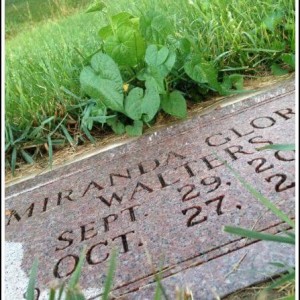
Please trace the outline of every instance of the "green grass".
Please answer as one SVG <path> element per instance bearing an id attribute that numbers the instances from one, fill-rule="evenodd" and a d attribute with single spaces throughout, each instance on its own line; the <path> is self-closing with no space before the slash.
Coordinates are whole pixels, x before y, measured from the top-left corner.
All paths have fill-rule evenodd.
<path id="1" fill-rule="evenodd" d="M 5 10 L 6 24 L 5 28 L 6 38 L 14 37 L 18 32 L 22 31 L 27 30 L 34 26 L 38 23 L 50 19 L 59 19 L 73 13 L 79 9 L 81 9 L 91 2 L 90 0 L 79 0 L 81 1 L 73 0 L 5 0 Z"/>
<path id="2" fill-rule="evenodd" d="M 97 33 L 101 27 L 108 24 L 108 17 L 122 11 L 130 12 L 140 18 L 149 8 L 166 15 L 174 27 L 172 34 L 163 44 L 174 45 L 188 39 L 193 50 L 200 54 L 203 59 L 214 63 L 221 81 L 225 75 L 240 73 L 246 76 L 259 76 L 268 72 L 281 73 L 293 69 L 295 48 L 295 13 L 294 0 L 269 1 L 248 0 L 240 1 L 200 1 L 184 0 L 170 1 L 146 0 L 124 1 L 107 1 L 105 11 L 85 14 L 84 11 L 90 1 L 60 0 L 43 1 L 39 0 L 12 0 L 6 2 L 6 65 L 5 84 L 6 152 L 10 167 L 17 165 L 17 159 L 22 158 L 31 163 L 38 152 L 32 152 L 46 143 L 51 145 L 65 143 L 75 144 L 74 135 L 80 138 L 86 137 L 87 133 L 81 135 L 80 128 L 84 106 L 80 99 L 84 96 L 80 90 L 79 75 L 86 61 L 84 59 L 100 48 L 101 41 Z M 171 81 L 177 89 L 183 92 L 194 90 L 199 94 L 203 89 L 184 76 L 182 81 L 177 80 L 177 76 L 181 78 L 182 66 L 172 76 Z M 186 57 L 182 56 L 179 66 L 183 64 Z M 52 146 L 48 154 L 52 154 Z"/>

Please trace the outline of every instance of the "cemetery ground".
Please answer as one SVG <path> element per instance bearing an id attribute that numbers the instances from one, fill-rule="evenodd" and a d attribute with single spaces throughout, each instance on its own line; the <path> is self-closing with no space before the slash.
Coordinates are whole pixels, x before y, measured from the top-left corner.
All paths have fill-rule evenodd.
<path id="1" fill-rule="evenodd" d="M 290 1 L 271 1 L 264 4 L 242 1 L 237 5 L 219 3 L 212 5 L 205 1 L 152 1 L 152 9 L 158 14 L 153 17 L 149 11 L 149 1 L 122 1 L 107 3 L 97 12 L 84 13 L 91 3 L 90 1 L 44 1 L 6 1 L 7 10 L 6 23 L 6 99 L 6 183 L 10 184 L 33 174 L 38 174 L 57 166 L 93 152 L 97 148 L 104 147 L 113 143 L 124 143 L 129 137 L 141 134 L 141 128 L 136 128 L 135 123 L 142 121 L 144 133 L 154 132 L 168 125 L 180 123 L 177 119 L 188 117 L 218 109 L 226 100 L 226 95 L 241 93 L 245 90 L 253 90 L 279 82 L 284 78 L 288 78 L 294 69 L 295 34 L 294 23 L 294 3 Z M 87 116 L 94 122 L 86 124 L 87 120 L 84 115 L 88 109 L 89 101 L 94 95 L 79 78 L 84 67 L 90 63 L 90 55 L 96 52 L 100 47 L 112 56 L 114 52 L 105 43 L 105 33 L 100 40 L 98 30 L 113 21 L 108 18 L 125 11 L 137 17 L 144 16 L 145 22 L 153 29 L 150 35 L 144 30 L 146 44 L 155 44 L 159 48 L 166 44 L 178 51 L 175 64 L 168 70 L 168 64 L 163 65 L 168 71 L 161 92 L 171 93 L 176 90 L 183 94 L 186 107 L 179 110 L 162 106 L 161 110 L 157 109 L 153 119 L 146 120 L 130 111 L 121 112 L 116 110 L 107 103 L 104 111 L 102 105 L 91 103 L 101 115 L 97 122 L 96 114 Z M 122 60 L 117 54 L 114 58 L 118 63 L 123 78 L 122 93 L 127 101 L 131 89 L 144 87 L 144 81 L 134 76 L 143 68 L 135 69 L 133 73 L 125 70 Z M 256 299 L 258 294 L 256 289 L 242 289 L 244 290 L 225 299 Z M 274 291 L 273 299 L 294 294 L 294 285 L 289 283 Z M 191 63 L 200 52 L 203 59 L 202 64 L 209 72 L 205 73 L 200 65 L 191 68 L 182 61 L 182 57 L 190 57 Z M 106 119 L 109 114 L 118 116 L 123 123 L 120 137 L 111 131 L 119 132 L 117 126 Z M 144 56 L 146 52 L 146 45 L 143 54 L 134 62 L 145 67 Z M 156 16 L 163 26 L 152 25 Z M 128 32 L 135 32 L 137 27 L 127 28 Z M 197 69 L 206 79 L 201 79 L 195 70 Z M 45 9 L 36 9 L 43 3 Z M 171 59 L 171 51 L 166 55 Z M 181 99 L 177 105 L 182 107 Z M 124 23 L 129 17 L 125 15 Z M 177 33 L 170 37 L 171 32 Z M 130 70 L 135 68 L 129 65 Z"/>

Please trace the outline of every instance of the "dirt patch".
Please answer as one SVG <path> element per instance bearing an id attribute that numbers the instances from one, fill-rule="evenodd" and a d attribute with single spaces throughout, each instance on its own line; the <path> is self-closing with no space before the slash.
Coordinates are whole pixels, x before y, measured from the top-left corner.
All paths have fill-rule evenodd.
<path id="1" fill-rule="evenodd" d="M 238 291 L 231 294 L 221 299 L 224 300 L 268 300 L 273 299 L 273 300 L 291 296 L 296 294 L 295 293 L 295 284 L 293 283 L 288 283 L 279 288 L 277 288 L 271 291 L 266 292 L 266 288 L 272 284 L 274 282 L 271 280 L 264 282 Z"/>

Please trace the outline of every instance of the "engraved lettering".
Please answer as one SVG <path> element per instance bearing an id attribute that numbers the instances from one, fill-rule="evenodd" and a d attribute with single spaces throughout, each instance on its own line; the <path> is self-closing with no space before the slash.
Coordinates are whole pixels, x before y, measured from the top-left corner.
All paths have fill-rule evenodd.
<path id="1" fill-rule="evenodd" d="M 127 175 L 117 174 L 110 174 L 109 177 L 110 175 L 110 180 L 111 186 L 114 186 L 115 185 L 114 178 L 114 177 L 118 177 L 131 179 L 131 175 L 128 169 L 126 169 L 127 173 Z"/>
<path id="2" fill-rule="evenodd" d="M 98 197 L 96 198 L 98 198 L 105 204 L 109 207 L 112 205 L 112 202 L 114 198 L 120 205 L 121 203 L 123 198 L 123 194 L 122 196 L 120 196 L 114 192 L 111 197 L 110 200 L 108 200 L 102 196 Z"/>
<path id="3" fill-rule="evenodd" d="M 135 213 L 134 212 L 134 208 L 139 206 L 141 205 L 136 205 L 129 207 L 122 210 L 121 209 L 121 213 L 122 213 L 127 210 L 129 211 L 130 219 L 132 222 L 136 221 Z"/>
<path id="4" fill-rule="evenodd" d="M 249 154 L 253 154 L 253 152 L 247 152 L 242 150 L 243 148 L 242 146 L 238 145 L 233 145 L 235 146 L 231 146 L 225 149 L 224 149 L 230 156 L 233 160 L 237 160 L 238 158 L 235 154 L 237 153 L 249 155 Z"/>
<path id="5" fill-rule="evenodd" d="M 57 206 L 60 206 L 62 202 L 62 199 L 66 199 L 70 201 L 76 201 L 69 196 L 73 193 L 73 190 L 67 190 L 68 194 L 67 196 L 62 197 L 62 192 L 59 192 L 58 195 Z"/>
<path id="6" fill-rule="evenodd" d="M 21 216 L 20 215 L 16 210 L 12 209 L 12 211 L 11 209 L 8 216 L 8 220 L 6 224 L 7 226 L 10 225 L 13 216 L 18 222 L 21 220 Z M 34 203 L 31 203 L 30 205 L 25 211 L 22 215 L 22 217 L 26 215 L 27 212 L 27 218 L 30 218 L 33 214 L 34 207 Z"/>
<path id="7" fill-rule="evenodd" d="M 40 289 L 38 288 L 34 288 L 34 298 L 35 296 L 34 300 L 38 300 L 40 296 Z M 23 299 L 28 299 L 27 294 L 26 296 L 26 291 L 23 295 Z"/>
<path id="8" fill-rule="evenodd" d="M 250 122 L 251 126 L 258 129 L 262 129 L 271 127 L 277 122 L 271 117 L 260 117 L 255 119 Z M 264 121 L 267 120 L 267 122 Z"/>
<path id="9" fill-rule="evenodd" d="M 42 212 L 46 212 L 47 208 L 47 206 L 49 198 L 44 198 L 44 200 Z"/>
<path id="10" fill-rule="evenodd" d="M 186 158 L 185 156 L 178 154 L 172 151 L 171 150 L 168 154 L 166 161 L 162 166 L 164 166 L 169 165 L 170 161 L 175 160 L 173 159 L 178 159 L 182 160 Z"/>
<path id="11" fill-rule="evenodd" d="M 67 234 L 71 234 L 74 232 L 71 230 L 67 230 L 63 232 L 62 233 L 58 238 L 59 241 L 64 241 L 69 243 L 65 246 L 61 248 L 56 247 L 55 251 L 63 250 L 67 248 L 72 245 L 74 240 L 72 239 L 74 238 L 66 237 L 64 236 Z"/>
<path id="12" fill-rule="evenodd" d="M 104 222 L 104 230 L 105 232 L 109 231 L 109 223 L 111 223 L 115 221 L 118 217 L 118 215 L 116 214 L 112 214 L 108 215 L 109 216 L 103 218 Z M 112 216 L 113 218 L 112 220 L 108 220 L 111 219 Z"/>
<path id="13" fill-rule="evenodd" d="M 239 137 L 247 136 L 248 135 L 253 133 L 254 131 L 253 129 L 252 131 L 242 134 L 244 133 L 241 133 L 235 129 L 233 128 L 229 129 Z"/>
<path id="14" fill-rule="evenodd" d="M 92 253 L 94 249 L 98 248 L 99 250 L 101 245 L 106 246 L 108 245 L 108 242 L 106 241 L 102 242 L 102 241 L 94 245 L 87 251 L 86 258 L 88 264 L 93 265 L 99 264 L 105 261 L 106 261 L 109 256 L 109 253 L 106 253 L 104 258 L 100 259 L 102 260 L 95 261 L 95 257 L 94 260 L 92 257 L 93 253 Z"/>
<path id="15" fill-rule="evenodd" d="M 141 176 L 142 175 L 154 170 L 160 165 L 160 162 L 156 159 L 154 159 L 155 166 L 153 166 L 155 167 L 149 170 L 145 170 L 145 169 L 142 163 L 139 163 L 138 166 Z"/>
<path id="16" fill-rule="evenodd" d="M 189 163 L 187 163 L 183 165 L 189 176 L 190 177 L 196 176 L 195 175 L 190 166 L 189 167 Z"/>
<path id="17" fill-rule="evenodd" d="M 182 214 L 185 215 L 186 215 L 188 211 L 192 210 L 196 210 L 196 212 L 189 217 L 187 221 L 187 227 L 191 227 L 195 225 L 199 224 L 207 220 L 207 216 L 204 216 L 202 219 L 194 221 L 193 220 L 201 213 L 202 209 L 200 206 L 193 206 L 186 209 L 182 210 Z"/>
<path id="18" fill-rule="evenodd" d="M 125 253 L 129 251 L 128 243 L 127 239 L 127 235 L 130 233 L 134 233 L 134 231 L 128 231 L 130 232 L 126 232 L 125 234 L 122 234 L 112 239 L 113 241 L 118 238 L 120 237 L 121 239 L 124 252 L 122 253 Z"/>
<path id="19" fill-rule="evenodd" d="M 171 183 L 167 183 L 163 177 L 161 173 L 159 174 L 157 174 L 157 176 L 161 185 L 162 188 L 164 188 L 174 184 L 180 181 L 180 179 L 177 180 Z"/>
<path id="20" fill-rule="evenodd" d="M 254 144 L 266 144 L 270 145 L 274 143 L 273 142 L 268 140 L 266 140 L 262 137 L 264 136 L 258 135 L 260 136 L 256 136 L 248 140 L 249 143 Z M 260 140 L 261 139 L 263 140 Z"/>
<path id="21" fill-rule="evenodd" d="M 95 232 L 89 235 L 87 235 L 87 233 L 95 230 L 94 227 L 89 228 L 85 228 L 89 225 L 95 224 L 95 222 L 90 222 L 90 223 L 80 226 L 81 230 L 81 241 L 87 240 L 92 238 L 93 237 L 97 235 L 97 232 Z"/>
<path id="22" fill-rule="evenodd" d="M 218 201 L 216 209 L 217 215 L 220 215 L 224 213 L 221 210 L 222 201 L 223 201 L 225 195 L 220 195 L 222 196 L 219 196 L 210 200 L 206 201 L 205 204 L 208 205 L 211 203 Z"/>
<path id="23" fill-rule="evenodd" d="M 260 163 L 255 167 L 255 171 L 256 173 L 260 173 L 273 168 L 274 166 L 275 165 L 271 164 L 262 168 L 266 163 L 267 162 L 266 159 L 261 157 L 262 158 L 256 158 L 248 162 L 249 165 L 253 165 L 254 162 L 257 161 Z"/>
<path id="24" fill-rule="evenodd" d="M 210 190 L 206 192 L 209 193 L 214 191 L 221 185 L 221 181 L 220 177 L 214 176 L 210 176 L 212 177 L 207 177 L 201 180 L 201 184 L 207 186 L 213 185 L 215 184 L 216 186 Z M 212 180 L 212 181 L 210 180 L 211 178 Z"/>
<path id="25" fill-rule="evenodd" d="M 179 192 L 180 192 L 184 189 L 186 188 L 188 189 L 186 193 L 182 196 L 182 202 L 184 202 L 195 198 L 199 196 L 200 196 L 200 192 L 195 193 L 191 195 L 190 195 L 195 189 L 195 185 L 193 184 L 188 184 L 176 190 Z"/>
<path id="26" fill-rule="evenodd" d="M 276 151 L 274 155 L 275 155 L 276 158 L 281 161 L 294 161 L 295 159 L 295 157 L 288 158 L 283 156 L 284 155 L 279 153 L 283 152 L 284 152 L 285 155 L 288 152 L 290 153 L 293 152 L 294 156 L 295 155 L 295 151 L 281 151 L 279 150 L 277 151 Z"/>
<path id="27" fill-rule="evenodd" d="M 220 141 L 220 139 L 218 142 L 218 139 L 214 139 L 212 142 L 211 139 L 217 136 L 222 136 L 222 133 L 218 133 L 216 134 L 215 134 L 211 136 L 206 138 L 205 141 L 206 142 L 208 146 L 218 146 L 223 145 L 229 142 L 230 140 L 231 139 L 227 137 Z"/>
<path id="28" fill-rule="evenodd" d="M 215 161 L 216 161 L 220 162 L 219 161 L 217 158 L 213 157 L 214 158 L 210 160 L 209 161 L 207 157 L 212 156 L 210 155 L 200 158 L 205 164 L 207 166 L 208 170 L 211 170 L 223 165 L 225 164 L 223 163 L 213 165 L 212 163 Z"/>
<path id="29" fill-rule="evenodd" d="M 130 198 L 130 200 L 133 200 L 136 193 L 140 192 L 141 190 L 145 190 L 149 193 L 153 192 L 153 189 L 138 181 L 132 194 Z"/>
<path id="30" fill-rule="evenodd" d="M 95 188 L 100 191 L 101 189 L 102 191 L 103 187 L 99 185 L 99 184 L 94 181 L 91 181 L 87 187 L 82 195 L 83 198 L 86 194 L 86 193 L 92 188 L 90 187 Z"/>
<path id="31" fill-rule="evenodd" d="M 275 191 L 277 192 L 281 192 L 288 189 L 295 187 L 295 182 L 293 182 L 284 186 L 282 186 L 285 182 L 287 178 L 288 177 L 284 174 L 280 173 L 281 174 L 276 174 L 269 177 L 265 179 L 267 182 L 271 182 L 273 178 L 278 177 L 281 179 L 276 183 L 275 187 Z"/>
<path id="32" fill-rule="evenodd" d="M 284 109 L 273 112 L 286 120 L 290 119 L 292 117 L 288 117 L 288 115 L 295 115 L 295 111 L 294 113 L 293 110 L 289 108 L 285 109 Z"/>
<path id="33" fill-rule="evenodd" d="M 68 276 L 74 272 L 79 261 L 79 257 L 76 255 L 69 254 L 61 258 L 55 265 L 53 273 L 55 278 L 63 278 Z M 69 270 L 64 274 L 63 275 L 59 269 L 60 269 L 60 265 L 63 264 L 64 261 L 68 261 L 65 263 Z M 73 267 L 69 268 L 70 265 L 73 265 Z"/>

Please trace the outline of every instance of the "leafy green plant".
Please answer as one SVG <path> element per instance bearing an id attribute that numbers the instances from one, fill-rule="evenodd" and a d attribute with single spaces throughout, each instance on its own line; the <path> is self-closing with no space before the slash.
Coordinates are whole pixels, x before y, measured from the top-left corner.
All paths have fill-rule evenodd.
<path id="1" fill-rule="evenodd" d="M 275 235 L 258 232 L 254 230 L 245 229 L 240 227 L 230 226 L 226 226 L 222 229 L 226 232 L 248 238 L 275 242 L 288 244 L 295 245 L 295 233 L 288 231 L 284 231 L 282 235 Z M 243 186 L 248 191 L 267 208 L 272 212 L 279 218 L 295 230 L 295 225 L 294 221 L 290 219 L 288 215 L 287 215 L 273 204 L 270 200 L 265 197 L 251 185 L 244 180 L 239 173 L 226 163 L 226 165 L 231 171 Z M 266 291 L 268 291 L 283 285 L 288 282 L 295 282 L 295 268 L 288 268 L 287 273 L 283 275 L 277 280 L 269 286 L 267 287 Z M 295 150 L 295 144 L 273 144 L 256 149 L 259 150 L 281 150 L 286 151 L 291 150 Z M 279 267 L 287 267 L 283 264 L 271 263 Z"/>
<path id="2" fill-rule="evenodd" d="M 95 142 L 95 133 L 99 136 L 111 129 L 118 134 L 140 135 L 145 127 L 155 123 L 157 115 L 161 112 L 180 118 L 187 117 L 187 101 L 205 101 L 212 93 L 226 95 L 243 92 L 244 78 L 255 77 L 270 73 L 283 74 L 295 70 L 295 6 L 293 0 L 269 2 L 255 0 L 249 5 L 248 1 L 190 1 L 186 0 L 170 1 L 149 0 L 129 1 L 122 0 L 108 2 L 85 0 L 80 4 L 73 0 L 53 0 L 43 4 L 45 9 L 34 9 L 40 2 L 36 0 L 21 1 L 6 2 L 6 27 L 10 33 L 7 39 L 5 81 L 6 166 L 14 171 L 22 160 L 30 164 L 47 151 L 50 163 L 56 148 L 69 144 L 73 147 L 86 141 Z M 101 59 L 107 59 L 107 66 Z M 79 13 L 78 8 L 87 13 Z M 11 127 L 12 135 L 8 132 Z"/>

